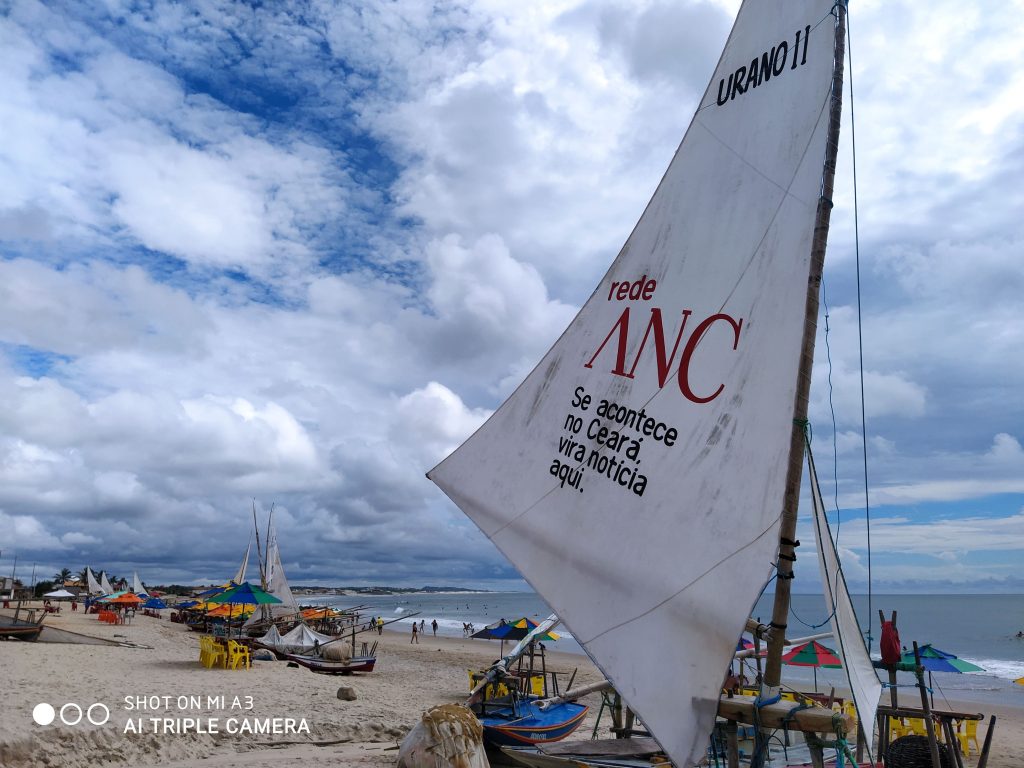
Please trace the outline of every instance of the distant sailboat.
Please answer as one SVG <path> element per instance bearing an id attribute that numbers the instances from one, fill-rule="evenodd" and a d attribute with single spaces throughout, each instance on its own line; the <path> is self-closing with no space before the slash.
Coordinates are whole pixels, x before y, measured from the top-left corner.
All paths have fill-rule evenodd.
<path id="1" fill-rule="evenodd" d="M 108 595 L 113 593 L 114 590 L 109 581 L 105 572 L 101 572 L 100 580 L 100 584 L 101 592 Z"/>
<path id="2" fill-rule="evenodd" d="M 137 572 L 133 572 L 131 591 L 137 595 L 148 595 L 148 591 L 139 579 Z"/>
<path id="3" fill-rule="evenodd" d="M 86 571 L 88 595 L 97 595 L 104 594 L 104 590 L 93 574 L 90 568 L 87 565 Z"/>
<path id="4" fill-rule="evenodd" d="M 787 614 L 819 286 L 829 219 L 841 96 L 845 5 L 828 0 L 744 1 L 717 68 L 688 130 L 643 216 L 598 287 L 552 349 L 484 425 L 428 475 L 484 532 L 550 605 L 679 768 L 688 768 L 703 760 L 718 710 L 722 680 L 755 601 L 773 570 L 779 578 L 761 707 L 779 695 L 778 669 Z M 838 589 L 836 560 L 827 566 L 828 581 Z"/>
<path id="5" fill-rule="evenodd" d="M 250 538 L 246 551 L 238 570 L 235 575 L 230 581 L 235 584 L 244 584 L 249 559 L 251 551 L 252 541 Z"/>

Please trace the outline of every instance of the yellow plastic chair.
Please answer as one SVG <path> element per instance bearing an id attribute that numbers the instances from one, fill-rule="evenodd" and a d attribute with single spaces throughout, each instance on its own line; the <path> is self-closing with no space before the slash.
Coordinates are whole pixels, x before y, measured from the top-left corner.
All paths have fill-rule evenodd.
<path id="1" fill-rule="evenodd" d="M 226 666 L 236 670 L 240 665 L 247 669 L 251 668 L 251 660 L 249 648 L 233 640 L 228 640 Z"/>
<path id="2" fill-rule="evenodd" d="M 842 706 L 843 713 L 849 716 L 856 722 L 857 720 L 857 712 L 855 704 L 851 701 L 845 701 Z"/>
<path id="3" fill-rule="evenodd" d="M 970 743 L 973 742 L 975 751 L 980 754 L 980 748 L 977 736 L 978 721 L 972 719 L 959 722 L 957 726 L 956 734 L 962 754 L 966 756 L 970 756 Z"/>
<path id="4" fill-rule="evenodd" d="M 910 718 L 906 721 L 911 734 L 922 736 L 927 736 L 927 729 L 923 719 L 919 718 Z"/>
<path id="5" fill-rule="evenodd" d="M 904 736 L 909 735 L 913 733 L 908 724 L 901 718 L 892 717 L 890 720 L 890 741 L 893 741 Z"/>
<path id="6" fill-rule="evenodd" d="M 211 637 L 203 635 L 199 637 L 200 657 L 200 662 L 204 667 L 209 668 L 213 665 L 211 661 L 212 656 Z"/>
<path id="7" fill-rule="evenodd" d="M 207 657 L 205 665 L 208 669 L 214 666 L 226 667 L 227 659 L 227 654 L 226 649 L 211 636 L 207 636 Z"/>

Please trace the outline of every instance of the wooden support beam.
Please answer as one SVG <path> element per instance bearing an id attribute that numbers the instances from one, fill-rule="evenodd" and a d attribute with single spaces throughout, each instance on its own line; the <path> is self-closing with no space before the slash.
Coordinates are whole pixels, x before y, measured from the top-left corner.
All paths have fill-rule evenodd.
<path id="1" fill-rule="evenodd" d="M 996 721 L 996 715 L 991 716 L 984 743 L 978 761 L 976 768 L 986 768 L 990 748 Z"/>
<path id="2" fill-rule="evenodd" d="M 727 756 L 727 768 L 739 768 L 738 726 L 735 721 L 730 721 L 725 724 Z"/>
<path id="3" fill-rule="evenodd" d="M 783 728 L 797 731 L 834 733 L 833 724 L 833 717 L 836 713 L 831 710 L 816 706 L 802 709 L 794 702 L 782 700 L 759 708 L 757 712 L 759 724 L 765 728 L 774 729 Z M 755 697 L 749 696 L 737 695 L 730 698 L 724 698 L 719 701 L 718 715 L 727 720 L 754 725 Z M 849 715 L 843 714 L 840 719 L 845 733 L 852 732 L 854 721 Z M 790 717 L 792 710 L 796 710 Z"/>

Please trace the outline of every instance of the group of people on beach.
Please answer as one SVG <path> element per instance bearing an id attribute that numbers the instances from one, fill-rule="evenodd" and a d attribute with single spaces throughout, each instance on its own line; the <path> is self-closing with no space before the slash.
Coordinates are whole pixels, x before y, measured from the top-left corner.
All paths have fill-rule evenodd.
<path id="1" fill-rule="evenodd" d="M 420 620 L 418 623 L 414 621 L 412 624 L 412 630 L 410 644 L 419 644 L 419 636 L 425 632 L 425 620 Z M 434 636 L 437 636 L 438 623 L 436 619 L 431 621 L 431 626 Z"/>

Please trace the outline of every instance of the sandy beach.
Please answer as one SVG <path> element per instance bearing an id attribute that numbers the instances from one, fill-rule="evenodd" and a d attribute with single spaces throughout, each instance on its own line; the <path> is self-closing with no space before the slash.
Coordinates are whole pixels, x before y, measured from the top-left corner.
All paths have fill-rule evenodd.
<path id="1" fill-rule="evenodd" d="M 130 625 L 110 626 L 64 607 L 61 613 L 47 618 L 48 625 L 96 636 L 127 641 L 139 648 L 0 641 L 0 689 L 5 694 L 0 721 L 0 764 L 5 768 L 75 768 L 99 765 L 162 765 L 183 768 L 270 768 L 312 760 L 322 766 L 395 765 L 399 742 L 425 709 L 438 704 L 465 701 L 469 670 L 484 667 L 498 656 L 498 642 L 425 636 L 414 646 L 404 632 L 386 632 L 381 636 L 360 635 L 360 639 L 379 640 L 377 667 L 373 673 L 343 677 L 318 675 L 277 661 L 255 661 L 251 670 L 206 669 L 198 663 L 198 635 L 177 624 L 138 614 Z M 983 714 L 999 716 L 989 768 L 1018 768 L 1024 764 L 1024 709 L 988 706 Z M 59 710 L 66 704 L 76 704 L 86 711 L 95 703 L 109 708 L 109 721 L 99 726 L 86 723 L 39 725 L 33 721 L 33 709 L 44 702 Z M 599 681 L 600 675 L 586 657 L 549 650 L 548 666 L 564 674 L 564 682 L 577 668 L 576 684 Z M 589 736 L 596 713 L 597 697 L 590 697 L 591 714 L 576 735 Z M 341 685 L 353 688 L 357 699 L 345 702 L 336 696 Z M 978 711 L 978 705 L 952 703 L 958 710 Z M 103 720 L 104 707 L 92 709 L 93 720 Z M 264 728 L 278 733 L 252 733 Z M 72 720 L 75 707 L 64 712 Z"/>

